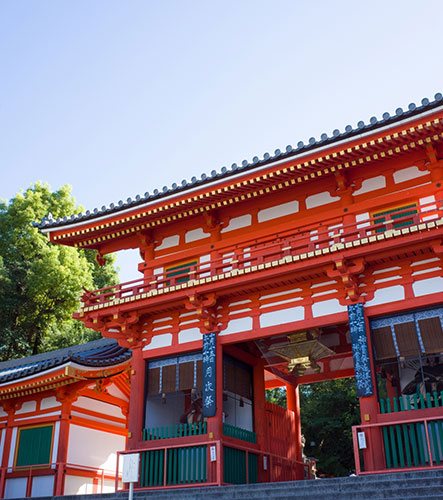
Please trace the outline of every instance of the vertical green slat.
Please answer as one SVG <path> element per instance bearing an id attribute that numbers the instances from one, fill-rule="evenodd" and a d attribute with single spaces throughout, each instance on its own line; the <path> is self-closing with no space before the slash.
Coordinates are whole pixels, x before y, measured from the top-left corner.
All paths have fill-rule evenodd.
<path id="1" fill-rule="evenodd" d="M 380 398 L 380 410 L 382 414 L 385 414 L 386 412 L 385 400 L 382 398 Z"/>
<path id="2" fill-rule="evenodd" d="M 394 397 L 393 400 L 394 412 L 398 412 L 399 411 L 398 408 L 398 398 Z"/>
<path id="3" fill-rule="evenodd" d="M 442 422 L 441 420 L 436 422 L 437 427 L 438 431 L 439 441 L 440 449 L 443 449 L 443 420 Z"/>
<path id="4" fill-rule="evenodd" d="M 386 467 L 389 469 L 392 468 L 392 463 L 390 446 L 388 434 L 388 430 L 386 426 L 382 427 L 383 438 L 385 450 Z"/>
<path id="5" fill-rule="evenodd" d="M 172 472 L 172 462 L 171 449 L 170 449 L 168 450 L 167 451 L 167 477 L 166 481 L 168 485 L 171 484 Z"/>
<path id="6" fill-rule="evenodd" d="M 412 452 L 414 465 L 417 466 L 419 465 L 419 458 L 418 454 L 417 443 L 415 437 L 415 428 L 414 424 L 409 424 L 411 425 L 408 425 L 410 441 L 411 441 Z"/>
<path id="7" fill-rule="evenodd" d="M 428 408 L 432 408 L 432 404 L 431 395 L 430 393 L 426 393 L 426 397 L 427 405 Z"/>
<path id="8" fill-rule="evenodd" d="M 426 408 L 426 404 L 425 399 L 423 395 L 423 394 L 420 393 L 419 395 L 421 408 L 424 409 Z"/>
<path id="9" fill-rule="evenodd" d="M 437 391 L 434 391 L 433 394 L 434 407 L 439 407 L 438 395 Z"/>
<path id="10" fill-rule="evenodd" d="M 409 440 L 407 424 L 402 424 L 401 426 L 402 428 L 404 440 L 404 444 L 406 456 L 406 463 L 408 467 L 412 467 L 411 456 L 411 449 Z"/>
<path id="11" fill-rule="evenodd" d="M 392 457 L 394 468 L 398 468 L 398 459 L 396 445 L 394 429 L 393 425 L 388 427 L 390 442 L 392 454 Z"/>
<path id="12" fill-rule="evenodd" d="M 400 466 L 403 467 L 405 466 L 403 443 L 401 429 L 401 425 L 396 425 L 395 427 L 396 433 L 396 437 L 398 454 L 399 458 Z"/>
<path id="13" fill-rule="evenodd" d="M 431 447 L 433 443 L 433 450 L 432 457 L 433 455 L 433 460 L 437 462 L 438 466 L 440 463 L 440 456 L 438 448 L 439 448 L 435 425 L 437 423 L 435 422 L 430 422 L 429 424 L 431 437 L 430 441 L 432 441 L 431 445 Z"/>
<path id="14" fill-rule="evenodd" d="M 404 401 L 403 397 L 401 395 L 399 398 L 400 411 L 404 411 L 405 410 Z"/>
<path id="15" fill-rule="evenodd" d="M 426 461 L 426 457 L 424 452 L 423 441 L 423 435 L 421 431 L 422 429 L 422 424 L 416 422 L 415 426 L 418 448 L 420 460 L 420 465 L 424 465 Z"/>
<path id="16" fill-rule="evenodd" d="M 386 413 L 391 413 L 391 406 L 390 399 L 388 398 L 386 398 Z"/>
<path id="17" fill-rule="evenodd" d="M 411 396 L 406 396 L 407 408 L 407 410 L 411 410 Z"/>
<path id="18" fill-rule="evenodd" d="M 153 452 L 151 451 L 148 456 L 149 464 L 149 476 L 148 486 L 152 486 L 153 484 L 153 455 L 152 457 Z"/>

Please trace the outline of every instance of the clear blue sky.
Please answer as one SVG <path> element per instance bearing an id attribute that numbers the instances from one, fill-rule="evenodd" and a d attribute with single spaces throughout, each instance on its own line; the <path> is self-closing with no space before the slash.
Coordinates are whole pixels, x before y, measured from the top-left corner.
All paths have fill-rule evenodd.
<path id="1" fill-rule="evenodd" d="M 37 180 L 46 181 L 54 188 L 69 183 L 78 202 L 89 209 L 142 193 L 270 151 L 343 127 L 421 100 L 443 90 L 442 29 L 443 1 L 380 1 L 224 0 L 218 1 L 4 0 L 0 1 L 0 198 L 8 199 Z M 122 280 L 132 276 L 122 260 Z"/>

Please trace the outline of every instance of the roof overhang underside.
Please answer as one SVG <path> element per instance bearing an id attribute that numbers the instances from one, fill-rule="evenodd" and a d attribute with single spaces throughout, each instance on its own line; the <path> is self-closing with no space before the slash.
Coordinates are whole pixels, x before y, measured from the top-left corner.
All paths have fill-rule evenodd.
<path id="1" fill-rule="evenodd" d="M 57 389 L 60 387 L 82 381 L 91 383 L 106 378 L 115 376 L 126 370 L 129 365 L 129 360 L 125 362 L 103 368 L 93 368 L 70 362 L 66 363 L 59 367 L 40 372 L 37 374 L 15 379 L 13 381 L 0 384 L 0 401 L 13 398 L 24 397 L 39 393 Z"/>

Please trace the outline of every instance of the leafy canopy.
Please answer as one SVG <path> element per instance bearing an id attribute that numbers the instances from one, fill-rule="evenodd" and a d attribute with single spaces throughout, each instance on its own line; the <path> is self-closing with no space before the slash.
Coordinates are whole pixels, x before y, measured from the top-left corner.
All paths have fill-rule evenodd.
<path id="1" fill-rule="evenodd" d="M 348 475 L 355 468 L 354 459 L 351 427 L 360 423 L 359 412 L 359 402 L 356 395 L 355 382 L 354 378 L 350 378 L 300 386 L 300 401 L 302 433 L 305 438 L 304 454 L 317 459 L 317 469 L 320 475 L 337 476 Z M 266 399 L 275 404 L 286 407 L 286 390 L 281 387 L 266 391 Z"/>
<path id="2" fill-rule="evenodd" d="M 73 312 L 78 309 L 83 288 L 94 289 L 114 284 L 118 281 L 112 258 L 108 258 L 105 266 L 101 267 L 96 263 L 93 252 L 57 245 L 50 244 L 47 237 L 39 232 L 33 223 L 38 222 L 50 213 L 56 218 L 70 215 L 79 211 L 71 194 L 70 187 L 65 186 L 52 193 L 48 185 L 37 183 L 23 193 L 19 193 L 7 203 L 0 202 L 0 360 L 33 354 L 47 350 L 75 344 L 98 337 L 96 333 L 86 329 L 80 322 L 74 321 L 71 317 Z"/>

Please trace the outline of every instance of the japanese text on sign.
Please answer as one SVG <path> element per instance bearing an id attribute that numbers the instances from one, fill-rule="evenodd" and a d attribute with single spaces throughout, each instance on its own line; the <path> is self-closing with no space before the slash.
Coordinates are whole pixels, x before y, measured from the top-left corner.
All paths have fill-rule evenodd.
<path id="1" fill-rule="evenodd" d="M 203 417 L 211 417 L 215 415 L 216 411 L 216 333 L 212 333 L 203 335 L 203 353 L 202 357 L 203 361 Z"/>

